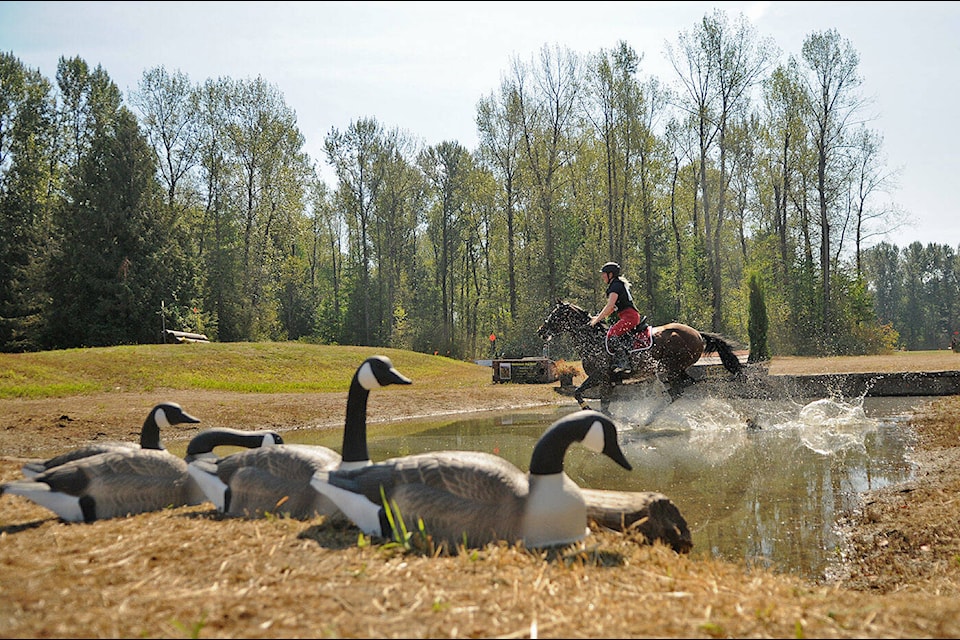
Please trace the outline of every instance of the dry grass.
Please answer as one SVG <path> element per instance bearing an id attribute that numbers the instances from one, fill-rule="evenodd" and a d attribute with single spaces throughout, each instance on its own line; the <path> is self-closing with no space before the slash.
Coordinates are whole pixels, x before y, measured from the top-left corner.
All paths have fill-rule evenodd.
<path id="1" fill-rule="evenodd" d="M 685 556 L 622 534 L 595 531 L 584 544 L 550 555 L 503 544 L 451 556 L 429 557 L 378 544 L 360 544 L 356 529 L 329 527 L 321 521 L 223 519 L 208 504 L 83 525 L 67 525 L 17 496 L 0 496 L 0 636 L 5 637 L 602 637 L 960 637 L 960 617 L 956 606 L 960 582 L 960 477 L 957 452 L 960 397 L 940 399 L 915 420 L 919 470 L 914 480 L 870 495 L 848 522 L 848 574 L 828 586 L 709 558 L 702 549 Z M 144 413 L 160 393 L 108 394 L 48 401 L 0 400 L 0 481 L 18 477 L 21 457 L 94 438 L 135 437 Z M 236 395 L 177 391 L 176 399 L 205 421 L 201 426 L 336 425 L 342 423 L 345 394 Z M 431 405 L 431 389 L 390 387 L 370 396 L 371 422 L 433 412 L 568 402 L 548 385 L 489 385 L 445 393 L 442 407 Z M 900 361 L 905 370 L 930 370 L 927 363 Z M 804 373 L 819 373 L 820 361 L 811 361 Z"/>
<path id="2" fill-rule="evenodd" d="M 899 372 L 927 372 L 960 370 L 960 354 L 947 350 L 917 352 L 899 351 L 888 355 L 868 356 L 840 356 L 820 358 L 790 357 L 777 357 L 770 362 L 768 371 L 772 375 L 803 375 L 844 373 Z"/>

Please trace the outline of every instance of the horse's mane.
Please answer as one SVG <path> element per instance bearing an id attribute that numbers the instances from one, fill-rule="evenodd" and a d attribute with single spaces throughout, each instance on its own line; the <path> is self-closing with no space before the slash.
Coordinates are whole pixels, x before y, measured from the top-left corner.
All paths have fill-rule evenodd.
<path id="1" fill-rule="evenodd" d="M 557 304 L 561 306 L 565 306 L 582 314 L 589 315 L 589 314 L 586 310 L 571 302 L 564 301 L 558 299 Z"/>
<path id="2" fill-rule="evenodd" d="M 564 307 L 580 315 L 587 320 L 591 317 L 591 314 L 585 309 L 574 303 L 558 299 L 557 302 L 558 307 Z M 572 327 L 571 329 L 583 330 L 583 328 L 587 328 L 593 332 L 606 334 L 606 328 L 601 324 L 597 324 L 591 327 Z"/>

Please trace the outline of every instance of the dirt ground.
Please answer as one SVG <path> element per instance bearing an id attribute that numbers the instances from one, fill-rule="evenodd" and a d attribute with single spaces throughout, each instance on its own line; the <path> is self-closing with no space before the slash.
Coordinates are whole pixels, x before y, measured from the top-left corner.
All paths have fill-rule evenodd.
<path id="1" fill-rule="evenodd" d="M 714 560 L 698 552 L 682 555 L 627 534 L 594 531 L 585 543 L 559 553 L 538 553 L 503 544 L 468 553 L 431 557 L 360 537 L 355 529 L 326 526 L 320 518 L 306 522 L 281 518 L 253 520 L 221 518 L 207 504 L 82 525 L 65 524 L 20 497 L 0 495 L 0 637 L 630 637 L 960 637 L 960 500 L 960 396 L 937 400 L 911 421 L 918 436 L 912 459 L 918 470 L 910 481 L 866 495 L 861 508 L 844 519 L 844 573 L 826 585 Z M 162 390 L 143 394 L 108 394 L 48 400 L 0 400 L 0 482 L 17 478 L 24 460 L 51 455 L 95 439 L 137 440 L 145 409 L 166 398 Z M 176 400 L 204 422 L 177 426 L 164 440 L 188 439 L 203 427 L 288 428 L 342 427 L 347 393 L 279 395 L 176 391 Z M 440 400 L 429 389 L 393 386 L 370 396 L 368 422 L 438 414 L 572 403 L 550 385 L 492 385 L 486 389 L 450 393 Z M 960 369 L 960 355 L 945 351 L 942 357 L 913 362 L 906 358 L 783 360 L 770 364 L 770 374 Z"/>

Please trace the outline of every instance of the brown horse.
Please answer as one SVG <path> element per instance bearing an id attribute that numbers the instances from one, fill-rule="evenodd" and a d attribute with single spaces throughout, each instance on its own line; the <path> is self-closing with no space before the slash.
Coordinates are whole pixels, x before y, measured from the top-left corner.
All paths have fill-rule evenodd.
<path id="1" fill-rule="evenodd" d="M 572 336 L 585 373 L 587 377 L 574 391 L 574 396 L 581 408 L 589 408 L 583 397 L 584 390 L 600 386 L 601 411 L 609 415 L 609 406 L 614 385 L 628 378 L 642 380 L 657 378 L 666 385 L 673 401 L 695 380 L 686 372 L 703 354 L 717 352 L 725 369 L 738 376 L 743 370 L 730 342 L 718 334 L 699 331 L 682 323 L 670 323 L 635 333 L 631 353 L 632 373 L 626 375 L 613 372 L 614 361 L 606 339 L 606 328 L 601 325 L 589 326 L 590 313 L 574 304 L 559 300 L 538 330 L 538 335 L 546 341 L 563 332 L 569 332 Z"/>

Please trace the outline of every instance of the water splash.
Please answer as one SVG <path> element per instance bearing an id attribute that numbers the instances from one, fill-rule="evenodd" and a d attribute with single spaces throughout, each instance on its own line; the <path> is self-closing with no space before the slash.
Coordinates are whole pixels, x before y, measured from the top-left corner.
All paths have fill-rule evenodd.
<path id="1" fill-rule="evenodd" d="M 687 442 L 716 459 L 728 457 L 750 432 L 763 431 L 766 436 L 775 436 L 792 441 L 820 455 L 835 455 L 850 451 L 864 451 L 867 436 L 876 431 L 882 421 L 866 416 L 863 396 L 851 399 L 836 397 L 799 401 L 789 397 L 773 399 L 746 399 L 724 398 L 690 393 L 671 403 L 665 389 L 652 386 L 617 405 L 617 417 L 627 432 L 633 432 L 632 440 L 647 441 L 669 435 L 685 434 Z"/>
<path id="2" fill-rule="evenodd" d="M 835 455 L 849 450 L 862 451 L 866 449 L 865 441 L 867 436 L 878 428 L 880 421 L 868 417 L 863 409 L 862 398 L 852 404 L 840 399 L 821 399 L 810 403 L 802 408 L 796 421 L 787 426 L 796 428 L 801 443 L 811 450 L 822 455 Z"/>

